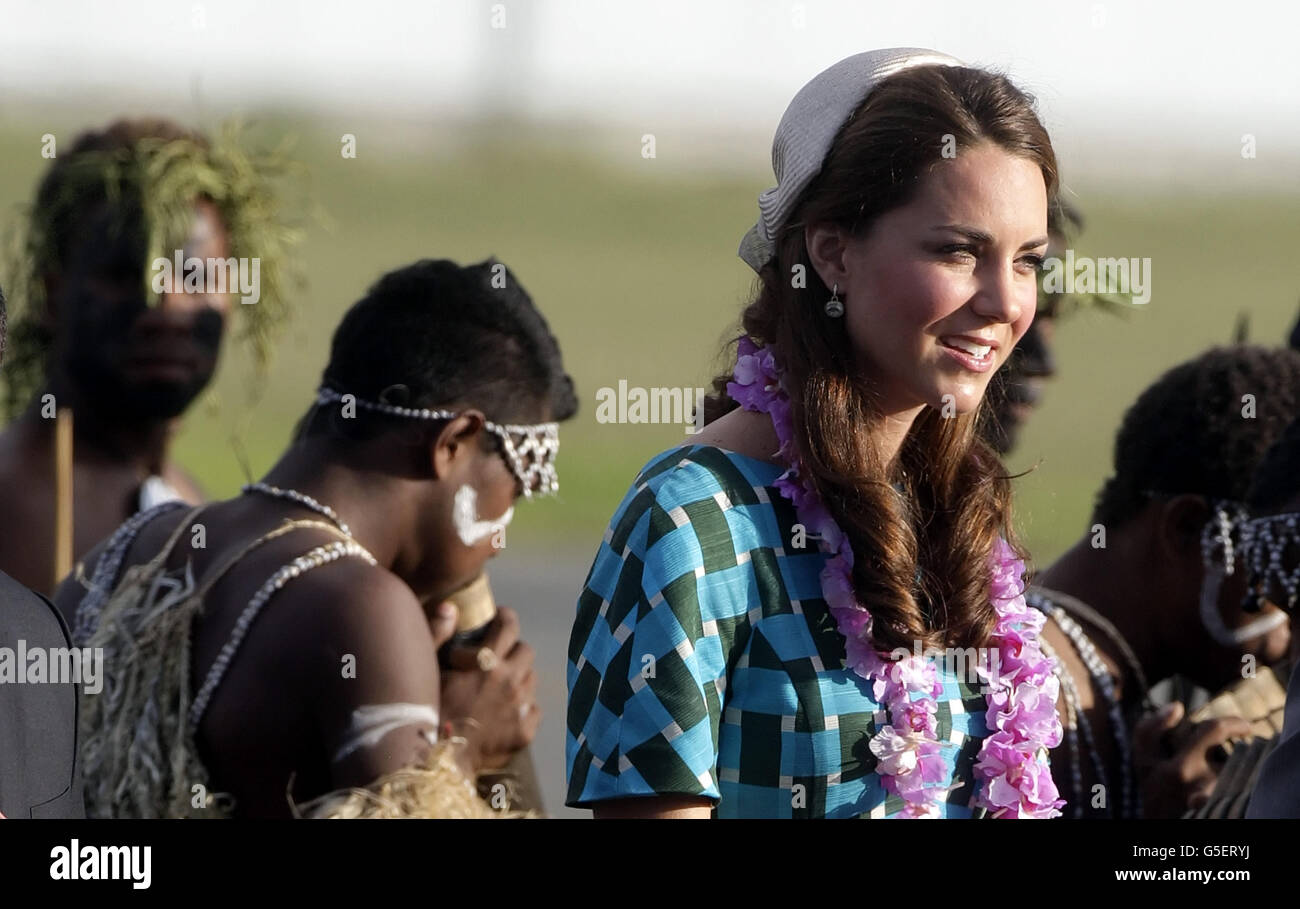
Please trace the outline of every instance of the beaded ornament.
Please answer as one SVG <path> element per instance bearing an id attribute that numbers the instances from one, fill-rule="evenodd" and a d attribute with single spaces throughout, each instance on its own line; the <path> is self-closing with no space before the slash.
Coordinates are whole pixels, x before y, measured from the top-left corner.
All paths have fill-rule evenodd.
<path id="1" fill-rule="evenodd" d="M 558 477 L 555 461 L 559 446 L 558 422 L 525 425 L 499 424 L 485 419 L 484 426 L 500 440 L 508 467 L 522 486 L 524 496 L 552 494 L 558 491 Z M 406 418 L 428 420 L 448 420 L 458 416 L 457 412 L 424 408 L 410 408 L 362 399 L 350 394 L 348 402 L 370 411 Z M 322 387 L 317 392 L 317 404 L 343 402 L 344 395 L 332 388 Z"/>

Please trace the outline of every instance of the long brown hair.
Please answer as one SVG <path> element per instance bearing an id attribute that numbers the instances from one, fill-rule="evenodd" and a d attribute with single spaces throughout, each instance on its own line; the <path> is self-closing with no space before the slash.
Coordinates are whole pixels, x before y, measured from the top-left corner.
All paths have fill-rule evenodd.
<path id="1" fill-rule="evenodd" d="M 741 328 L 756 344 L 773 347 L 785 371 L 798 454 L 819 495 L 850 540 L 855 556 L 853 583 L 857 597 L 874 615 L 873 638 L 877 648 L 986 645 L 996 618 L 990 600 L 989 560 L 999 533 L 1016 547 L 1010 521 L 1010 483 L 995 452 L 975 433 L 980 411 L 948 418 L 929 406 L 917 417 L 900 450 L 897 475 L 889 476 L 863 426 L 879 425 L 882 415 L 874 388 L 854 370 L 854 356 L 842 320 L 827 319 L 822 307 L 831 294 L 818 277 L 805 245 L 804 227 L 811 224 L 834 223 L 861 237 L 880 215 L 908 203 L 948 142 L 960 151 L 986 141 L 1040 165 L 1050 200 L 1056 196 L 1057 165 L 1048 134 L 1037 117 L 1033 100 L 1003 76 L 972 68 L 929 66 L 902 71 L 879 83 L 840 130 L 821 168 L 775 240 L 775 255 L 760 271 L 755 297 L 742 314 Z M 705 402 L 707 422 L 738 406 L 724 392 L 729 372 L 714 379 L 715 394 Z M 804 282 L 791 280 L 801 270 Z"/>

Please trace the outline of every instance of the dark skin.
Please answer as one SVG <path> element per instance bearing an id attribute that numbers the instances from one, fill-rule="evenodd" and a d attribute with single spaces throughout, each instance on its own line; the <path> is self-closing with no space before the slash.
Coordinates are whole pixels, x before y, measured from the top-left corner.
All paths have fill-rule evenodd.
<path id="1" fill-rule="evenodd" d="M 268 603 L 250 629 L 200 723 L 197 741 L 214 787 L 234 796 L 240 817 L 288 817 L 291 806 L 340 788 L 367 785 L 382 775 L 418 762 L 428 750 L 425 724 L 405 725 L 336 763 L 331 758 L 346 739 L 353 712 L 361 706 L 400 703 L 434 706 L 467 740 L 457 756 L 467 772 L 500 767 L 533 739 L 540 721 L 532 647 L 521 640 L 517 614 L 502 606 L 486 642 L 501 659 L 493 671 L 451 671 L 441 680 L 435 651 L 453 632 L 455 610 L 444 600 L 478 575 L 496 551 L 489 539 L 467 547 L 457 537 L 451 517 L 454 492 L 466 483 L 477 490 L 480 515 L 501 516 L 522 491 L 499 453 L 484 449 L 483 413 L 466 409 L 435 433 L 414 425 L 363 443 L 347 443 L 346 453 L 335 439 L 311 435 L 294 443 L 264 479 L 273 486 L 295 489 L 333 507 L 378 565 L 351 556 L 314 569 L 287 583 Z M 212 587 L 194 631 L 192 685 L 197 689 L 254 592 L 279 568 L 315 546 L 340 539 L 322 528 L 292 531 L 252 551 Z M 288 518 L 325 520 L 314 512 L 281 499 L 251 493 L 208 507 L 197 520 L 205 526 L 207 548 L 192 549 L 188 527 L 168 566 L 180 568 L 188 558 L 200 583 L 209 571 Z M 186 513 L 182 509 L 149 523 L 134 544 L 124 564 L 137 564 L 156 553 Z M 59 589 L 55 603 L 68 616 L 85 593 L 81 583 L 70 577 Z M 355 657 L 355 677 L 344 677 L 346 656 Z M 98 550 L 89 557 L 84 572 L 91 574 Z"/>
<path id="2" fill-rule="evenodd" d="M 137 510 L 140 486 L 149 475 L 159 475 L 190 502 L 203 498 L 195 482 L 169 460 L 168 449 L 177 427 L 179 412 L 209 381 L 215 369 L 220 336 L 230 304 L 228 294 L 166 293 L 155 308 L 144 307 L 140 246 L 107 227 L 111 212 L 102 206 L 84 214 L 60 272 L 45 276 L 49 326 L 55 337 L 45 385 L 23 414 L 0 434 L 0 510 L 10 518 L 0 536 L 0 568 L 34 590 L 49 592 L 54 588 L 54 421 L 43 414 L 45 394 L 52 394 L 59 408 L 71 407 L 74 417 L 73 507 L 75 561 Z M 195 205 L 195 221 L 184 247 L 184 255 L 205 259 L 230 255 L 227 234 L 216 207 L 202 200 Z"/>
<path id="3" fill-rule="evenodd" d="M 1286 656 L 1291 637 L 1287 624 L 1234 648 L 1218 644 L 1206 631 L 1199 616 L 1200 587 L 1203 575 L 1199 533 L 1211 514 L 1203 497 L 1181 495 L 1151 500 L 1133 519 L 1119 527 L 1107 527 L 1106 548 L 1093 548 L 1090 533 L 1035 579 L 1037 584 L 1068 594 L 1090 605 L 1113 624 L 1130 645 L 1150 684 L 1178 673 L 1214 692 L 1242 678 L 1243 656 L 1252 655 L 1259 666 L 1273 664 Z M 1168 712 L 1144 717 L 1133 730 L 1134 752 L 1145 815 L 1149 817 L 1177 817 L 1208 799 L 1217 777 L 1217 751 L 1226 740 L 1249 737 L 1249 723 L 1239 718 L 1213 720 L 1193 726 L 1181 725 L 1185 710 L 1179 703 Z M 1104 701 L 1065 634 L 1051 620 L 1044 626 L 1044 640 L 1063 658 L 1079 692 L 1081 707 L 1094 731 L 1097 747 L 1114 790 L 1106 794 L 1112 809 L 1118 804 L 1119 758 Z M 1117 683 L 1120 702 L 1134 703 L 1143 694 L 1120 651 L 1099 628 L 1076 616 Z M 1241 627 L 1260 616 L 1243 610 L 1244 581 L 1240 572 L 1225 581 L 1217 602 L 1227 627 Z M 1083 764 L 1083 801 L 1090 806 L 1092 786 L 1099 782 L 1086 759 Z M 1068 774 L 1058 773 L 1053 777 L 1068 803 L 1078 798 Z M 1065 761 L 1063 744 L 1053 757 Z M 1064 723 L 1064 697 L 1057 706 Z"/>

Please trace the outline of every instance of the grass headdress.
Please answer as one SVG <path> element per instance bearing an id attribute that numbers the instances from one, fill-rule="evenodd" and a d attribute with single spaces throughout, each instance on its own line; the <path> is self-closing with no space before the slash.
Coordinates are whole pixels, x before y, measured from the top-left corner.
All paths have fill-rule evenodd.
<path id="1" fill-rule="evenodd" d="M 45 276 L 58 273 L 87 212 L 97 205 L 108 205 L 110 230 L 133 231 L 141 242 L 140 278 L 148 304 L 157 304 L 148 265 L 158 258 L 171 258 L 191 230 L 194 202 L 206 198 L 217 208 L 227 231 L 230 257 L 260 259 L 260 297 L 255 304 L 233 306 L 237 342 L 248 344 L 259 374 L 269 362 L 276 333 L 289 317 L 289 285 L 302 283 L 289 255 L 302 233 L 283 218 L 282 181 L 297 172 L 283 143 L 268 153 L 252 152 L 245 148 L 246 132 L 236 124 L 225 124 L 214 141 L 164 120 L 120 120 L 101 130 L 81 134 L 68 152 L 58 155 L 41 183 L 34 203 L 9 238 L 10 333 L 4 379 L 4 407 L 10 418 L 24 407 L 43 382 L 54 334 L 45 299 Z"/>

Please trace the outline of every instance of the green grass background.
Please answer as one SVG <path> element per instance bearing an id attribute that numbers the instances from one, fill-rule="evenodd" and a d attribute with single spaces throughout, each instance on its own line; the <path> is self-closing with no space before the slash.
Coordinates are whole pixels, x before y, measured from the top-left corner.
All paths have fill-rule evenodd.
<path id="1" fill-rule="evenodd" d="M 446 133 L 429 126 L 360 130 L 321 120 L 278 117 L 273 129 L 297 135 L 297 156 L 309 166 L 311 195 L 329 215 L 329 223 L 308 223 L 301 256 L 309 281 L 268 376 L 256 380 L 246 354 L 228 342 L 214 391 L 188 416 L 174 453 L 214 497 L 231 495 L 244 479 L 235 437 L 254 475 L 268 468 L 309 401 L 327 357 L 329 336 L 342 313 L 381 272 L 425 256 L 474 261 L 494 254 L 509 265 L 548 317 L 579 390 L 581 411 L 562 431 L 560 497 L 520 508 L 510 542 L 593 550 L 607 520 L 639 466 L 653 453 L 686 439 L 680 426 L 599 425 L 595 418 L 597 389 L 625 379 L 631 386 L 707 386 L 721 347 L 751 289 L 750 272 L 735 256 L 737 242 L 756 214 L 755 197 L 771 180 L 758 166 L 735 172 L 674 166 L 662 148 L 658 159 L 641 159 L 639 137 L 629 134 L 622 148 L 571 131 L 545 134 L 510 126 Z M 1153 299 L 1124 318 L 1097 312 L 1081 312 L 1060 325 L 1056 350 L 1059 372 L 1009 464 L 1013 470 L 1035 469 L 1016 483 L 1018 523 L 1038 565 L 1047 563 L 1085 530 L 1092 497 L 1109 470 L 1111 442 L 1124 410 L 1157 374 L 1212 344 L 1229 341 L 1239 312 L 1251 313 L 1251 340 L 1280 344 L 1294 317 L 1300 282 L 1295 252 L 1297 197 L 1286 192 L 1232 192 L 1208 183 L 1200 192 L 1172 182 L 1143 185 L 1090 178 L 1072 187 L 1089 224 L 1076 248 L 1080 255 L 1149 256 L 1153 261 Z M 0 119 L 0 216 L 7 225 L 30 198 L 41 171 L 40 135 L 51 130 L 65 148 L 78 128 L 104 120 L 101 116 Z M 342 159 L 338 136 L 351 130 L 358 138 L 358 158 Z M 254 381 L 260 395 L 254 408 L 246 403 Z"/>

